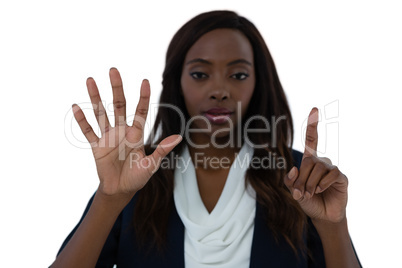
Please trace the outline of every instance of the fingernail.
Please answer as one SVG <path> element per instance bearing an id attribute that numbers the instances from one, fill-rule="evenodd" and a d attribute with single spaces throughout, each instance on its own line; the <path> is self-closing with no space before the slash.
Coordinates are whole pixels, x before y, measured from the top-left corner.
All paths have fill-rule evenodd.
<path id="1" fill-rule="evenodd" d="M 315 193 L 317 194 L 322 192 L 322 190 L 320 186 L 317 186 Z"/>
<path id="2" fill-rule="evenodd" d="M 313 196 L 307 191 L 305 192 L 305 196 L 308 200 L 309 199 Z"/>
<path id="3" fill-rule="evenodd" d="M 178 134 L 177 137 L 178 135 L 177 139 L 178 137 L 178 143 L 180 143 L 183 139 L 183 137 L 182 136 Z"/>
<path id="4" fill-rule="evenodd" d="M 290 171 L 288 175 L 288 177 L 291 181 L 294 177 L 296 172 L 295 171 L 295 167 L 293 167 Z"/>
<path id="5" fill-rule="evenodd" d="M 74 114 L 79 111 L 79 109 L 77 105 L 75 103 L 74 105 L 73 103 L 72 108 Z"/>
<path id="6" fill-rule="evenodd" d="M 300 190 L 296 189 L 294 189 L 293 193 L 293 197 L 295 200 L 299 200 L 302 196 L 302 194 Z"/>

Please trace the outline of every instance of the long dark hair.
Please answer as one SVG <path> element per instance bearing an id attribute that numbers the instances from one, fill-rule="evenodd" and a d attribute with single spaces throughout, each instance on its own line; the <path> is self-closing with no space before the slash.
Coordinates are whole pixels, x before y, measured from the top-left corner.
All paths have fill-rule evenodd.
<path id="1" fill-rule="evenodd" d="M 285 167 L 278 169 L 257 169 L 249 168 L 246 174 L 246 180 L 255 190 L 257 194 L 257 201 L 263 208 L 267 226 L 278 237 L 282 236 L 296 252 L 300 249 L 306 220 L 305 215 L 298 204 L 292 197 L 284 185 L 283 178 L 292 166 L 292 158 L 291 147 L 293 140 L 293 123 L 287 100 L 279 79 L 273 60 L 261 35 L 253 23 L 231 11 L 213 11 L 198 15 L 185 24 L 174 36 L 168 48 L 166 56 L 166 64 L 163 74 L 163 87 L 160 98 L 160 104 L 170 104 L 182 111 L 186 119 L 189 120 L 183 96 L 180 94 L 182 69 L 186 54 L 191 47 L 202 35 L 215 29 L 222 28 L 234 29 L 242 32 L 253 46 L 256 81 L 255 89 L 243 122 L 254 115 L 260 115 L 270 121 L 283 117 L 281 123 L 277 124 L 275 136 L 258 133 L 248 137 L 255 144 L 270 144 L 265 149 L 255 149 L 254 157 L 265 157 L 269 154 L 279 158 L 285 159 Z M 174 207 L 173 194 L 173 169 L 160 168 L 138 194 L 135 210 L 134 225 L 139 244 L 150 244 L 162 249 L 167 236 L 167 225 L 171 211 Z M 146 152 L 151 153 L 153 149 L 151 144 L 157 144 L 167 136 L 180 133 L 182 127 L 180 114 L 171 108 L 159 107 L 152 133 L 158 133 L 158 137 L 150 137 L 147 143 Z M 248 128 L 266 128 L 263 121 L 253 120 Z M 175 155 L 179 154 L 185 143 L 185 139 L 170 152 Z"/>

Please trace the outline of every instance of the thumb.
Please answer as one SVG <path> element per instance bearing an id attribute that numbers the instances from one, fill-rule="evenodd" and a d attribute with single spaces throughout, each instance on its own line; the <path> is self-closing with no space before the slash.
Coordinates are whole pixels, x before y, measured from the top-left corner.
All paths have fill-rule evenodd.
<path id="1" fill-rule="evenodd" d="M 154 164 L 150 166 L 149 169 L 151 172 L 151 174 L 154 174 L 159 167 L 163 158 L 164 157 L 173 150 L 174 147 L 182 141 L 182 136 L 180 135 L 172 135 L 162 140 L 153 153 L 146 158 L 149 158 L 153 160 L 151 162 Z"/>

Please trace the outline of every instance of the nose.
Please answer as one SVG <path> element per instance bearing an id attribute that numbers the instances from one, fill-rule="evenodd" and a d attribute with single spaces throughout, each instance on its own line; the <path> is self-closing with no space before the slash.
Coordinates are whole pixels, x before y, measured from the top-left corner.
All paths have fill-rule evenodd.
<path id="1" fill-rule="evenodd" d="M 221 101 L 225 100 L 225 99 L 229 98 L 229 95 L 227 91 L 224 91 L 220 90 L 218 91 L 214 91 L 210 93 L 210 99 Z"/>
<path id="2" fill-rule="evenodd" d="M 215 83 L 215 85 L 211 85 L 212 87 L 211 91 L 209 93 L 209 99 L 213 100 L 222 101 L 227 99 L 230 98 L 230 93 L 228 89 L 228 88 L 225 87 L 224 83 Z"/>

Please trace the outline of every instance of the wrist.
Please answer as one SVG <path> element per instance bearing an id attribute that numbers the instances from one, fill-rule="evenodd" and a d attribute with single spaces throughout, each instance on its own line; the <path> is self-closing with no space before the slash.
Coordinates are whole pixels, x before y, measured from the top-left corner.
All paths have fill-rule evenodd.
<path id="1" fill-rule="evenodd" d="M 346 216 L 343 219 L 338 222 L 333 222 L 325 220 L 313 219 L 312 218 L 312 222 L 318 233 L 319 233 L 320 237 L 327 236 L 339 235 L 342 233 L 348 233 L 347 220 Z"/>
<path id="2" fill-rule="evenodd" d="M 109 213 L 116 214 L 118 215 L 130 201 L 134 195 L 135 194 L 124 194 L 108 195 L 104 193 L 98 189 L 98 190 L 95 195 L 94 199 L 94 203 L 96 202 L 104 211 Z"/>

